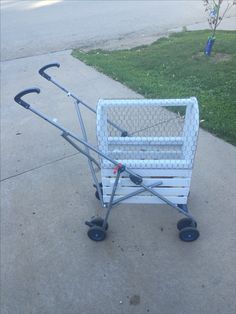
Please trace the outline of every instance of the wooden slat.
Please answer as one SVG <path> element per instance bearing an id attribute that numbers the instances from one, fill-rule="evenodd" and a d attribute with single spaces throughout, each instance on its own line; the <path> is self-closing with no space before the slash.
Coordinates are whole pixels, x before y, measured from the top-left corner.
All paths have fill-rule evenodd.
<path id="1" fill-rule="evenodd" d="M 173 159 L 173 160 L 182 158 L 182 153 L 179 151 L 153 151 L 114 151 L 109 150 L 108 153 L 109 157 L 113 159 L 121 159 L 125 157 L 127 159 L 133 159 L 131 160 L 138 159 L 149 159 L 154 160 L 169 159 Z"/>
<path id="2" fill-rule="evenodd" d="M 107 108 L 118 107 L 139 107 L 152 106 L 156 106 L 160 107 L 161 106 L 166 107 L 170 106 L 172 107 L 177 106 L 175 107 L 182 106 L 189 106 L 193 105 L 195 99 L 193 98 L 185 98 L 187 99 L 181 98 L 183 99 L 100 99 L 97 106 L 97 110 L 107 110 Z"/>
<path id="3" fill-rule="evenodd" d="M 174 188 L 170 187 L 168 188 L 153 188 L 153 190 L 160 194 L 164 196 L 188 196 L 189 190 L 189 188 Z M 118 186 L 116 191 L 116 195 L 118 195 L 123 196 L 138 190 L 141 187 L 120 187 Z M 110 187 L 103 187 L 103 194 L 106 195 L 110 195 L 112 192 L 113 187 L 112 186 Z M 142 195 L 150 195 L 150 192 L 146 191 L 141 194 Z"/>
<path id="4" fill-rule="evenodd" d="M 128 145 L 139 145 L 140 148 L 141 146 L 142 145 L 181 145 L 185 142 L 184 141 L 183 137 L 136 137 L 131 137 L 127 136 L 129 137 L 108 137 L 108 144 L 111 145 Z"/>
<path id="5" fill-rule="evenodd" d="M 143 183 L 146 185 L 150 185 L 158 181 L 163 181 L 162 186 L 165 187 L 171 186 L 172 187 L 189 187 L 191 179 L 189 178 L 169 178 L 157 177 L 155 178 L 143 178 Z M 129 178 L 121 178 L 119 181 L 119 185 L 121 186 L 130 187 L 132 186 L 137 187 Z M 115 179 L 116 178 L 102 178 L 102 183 L 104 187 L 107 186 L 107 187 L 112 186 L 113 186 Z"/>
<path id="6" fill-rule="evenodd" d="M 149 159 L 145 160 L 141 160 L 137 159 L 138 160 L 124 159 L 114 159 L 119 163 L 123 163 L 121 164 L 125 165 L 130 168 L 141 169 L 152 169 L 150 168 L 157 169 L 169 169 L 173 167 L 174 168 L 186 169 L 190 169 L 191 165 L 191 160 L 175 159 L 177 160 L 171 159 L 153 160 Z M 105 159 L 102 159 L 102 167 L 105 168 L 113 167 L 113 164 Z"/>
<path id="7" fill-rule="evenodd" d="M 168 177 L 182 177 L 191 178 L 192 170 L 188 169 L 134 169 L 130 168 L 130 170 L 143 177 Z M 111 168 L 107 168 L 109 169 L 102 169 L 101 172 L 102 177 L 105 177 L 114 176 L 113 169 Z M 129 177 L 127 173 L 122 173 L 122 177 L 123 176 Z"/>
<path id="8" fill-rule="evenodd" d="M 138 204 L 167 204 L 158 198 L 159 197 L 153 196 L 135 196 L 133 197 L 128 199 L 120 203 Z M 186 204 L 187 202 L 187 197 L 168 197 L 168 200 L 174 203 L 175 204 Z M 103 195 L 103 201 L 106 203 L 108 203 L 110 199 L 110 197 L 105 195 Z M 115 196 L 114 199 L 115 200 L 120 197 Z"/>

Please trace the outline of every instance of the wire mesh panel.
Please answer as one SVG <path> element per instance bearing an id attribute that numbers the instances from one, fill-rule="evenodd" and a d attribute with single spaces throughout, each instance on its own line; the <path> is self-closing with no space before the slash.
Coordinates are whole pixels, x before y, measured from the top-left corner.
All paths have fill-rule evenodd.
<path id="1" fill-rule="evenodd" d="M 154 189 L 174 204 L 186 204 L 189 192 L 193 163 L 196 147 L 199 124 L 198 104 L 195 98 L 188 99 L 158 100 L 135 99 L 137 100 L 100 100 L 97 107 L 97 133 L 99 149 L 106 155 L 128 167 L 137 174 L 142 176 L 144 184 L 149 185 L 161 180 L 162 184 Z M 101 162 L 102 168 L 101 172 L 103 189 L 103 199 L 104 203 L 108 203 L 110 199 L 116 176 L 113 171 L 114 165 L 102 157 Z M 121 174 L 115 195 L 114 200 L 133 192 L 140 188 L 132 182 L 125 172 Z M 163 201 L 149 192 L 146 191 L 140 194 L 124 200 L 125 203 L 163 203 Z M 111 121 L 120 127 L 118 128 L 109 122 Z"/>
<path id="2" fill-rule="evenodd" d="M 142 99 L 130 100 L 100 100 L 97 109 L 97 133 L 99 149 L 112 158 L 132 168 L 192 168 L 196 145 L 199 121 L 197 100 L 193 98 L 187 99 L 151 100 Z M 113 167 L 110 162 L 102 157 L 102 167 L 106 168 Z M 107 121 L 110 120 L 126 132 L 126 136 L 122 136 L 120 131 Z"/>

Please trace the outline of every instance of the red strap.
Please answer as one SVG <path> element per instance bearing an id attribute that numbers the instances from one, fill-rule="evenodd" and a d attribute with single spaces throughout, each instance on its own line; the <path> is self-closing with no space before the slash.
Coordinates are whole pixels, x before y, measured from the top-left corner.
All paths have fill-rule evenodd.
<path id="1" fill-rule="evenodd" d="M 114 168 L 113 172 L 115 175 L 118 171 L 118 170 L 122 168 L 122 164 L 120 163 Z"/>

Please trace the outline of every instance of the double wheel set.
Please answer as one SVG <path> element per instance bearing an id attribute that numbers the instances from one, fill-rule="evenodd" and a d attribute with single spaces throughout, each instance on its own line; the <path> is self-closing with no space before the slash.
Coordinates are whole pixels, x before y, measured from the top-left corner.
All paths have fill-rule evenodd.
<path id="1" fill-rule="evenodd" d="M 191 218 L 186 217 L 181 219 L 180 219 L 177 224 L 177 228 L 179 232 L 179 237 L 182 241 L 187 242 L 191 242 L 197 240 L 200 235 L 200 233 L 198 229 L 197 228 L 197 222 Z M 90 220 L 91 221 L 86 221 L 85 223 L 89 228 L 87 234 L 90 239 L 94 241 L 103 241 L 106 237 L 107 231 L 109 227 L 108 222 L 105 222 L 103 218 L 101 217 L 95 217 Z M 95 193 L 95 197 L 99 200 L 100 200 L 99 195 L 97 190 Z M 182 209 L 186 210 L 187 209 L 187 205 L 178 205 L 183 208 Z M 100 182 L 101 192 L 102 190 L 102 185 Z M 95 184 L 94 187 L 96 188 Z"/>
<path id="2" fill-rule="evenodd" d="M 189 218 L 183 218 L 177 222 L 177 228 L 179 231 L 179 237 L 182 241 L 187 242 L 191 242 L 197 240 L 200 234 L 197 228 L 197 223 L 191 219 Z M 107 222 L 104 226 L 104 219 L 100 217 L 97 217 L 92 219 L 92 220 L 88 222 L 88 220 L 86 223 L 89 227 L 87 234 L 90 239 L 94 241 L 102 241 L 106 238 L 106 234 L 109 227 L 108 223 Z"/>

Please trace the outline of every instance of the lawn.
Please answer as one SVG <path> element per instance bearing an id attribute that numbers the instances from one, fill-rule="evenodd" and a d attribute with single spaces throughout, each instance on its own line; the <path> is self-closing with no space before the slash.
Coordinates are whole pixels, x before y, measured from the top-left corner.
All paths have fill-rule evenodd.
<path id="1" fill-rule="evenodd" d="M 86 53 L 77 49 L 72 52 L 72 55 L 89 65 L 119 81 L 139 93 L 148 98 L 178 98 L 183 97 L 196 96 L 199 102 L 200 110 L 201 127 L 231 143 L 236 145 L 236 31 L 217 31 L 216 40 L 211 57 L 206 57 L 203 53 L 205 43 L 210 31 L 195 31 L 193 32 L 184 32 L 172 34 L 167 38 L 162 38 L 148 46 L 143 46 L 128 50 L 107 51 L 99 50 L 90 51 Z M 107 95 L 101 95 L 104 99 Z"/>

